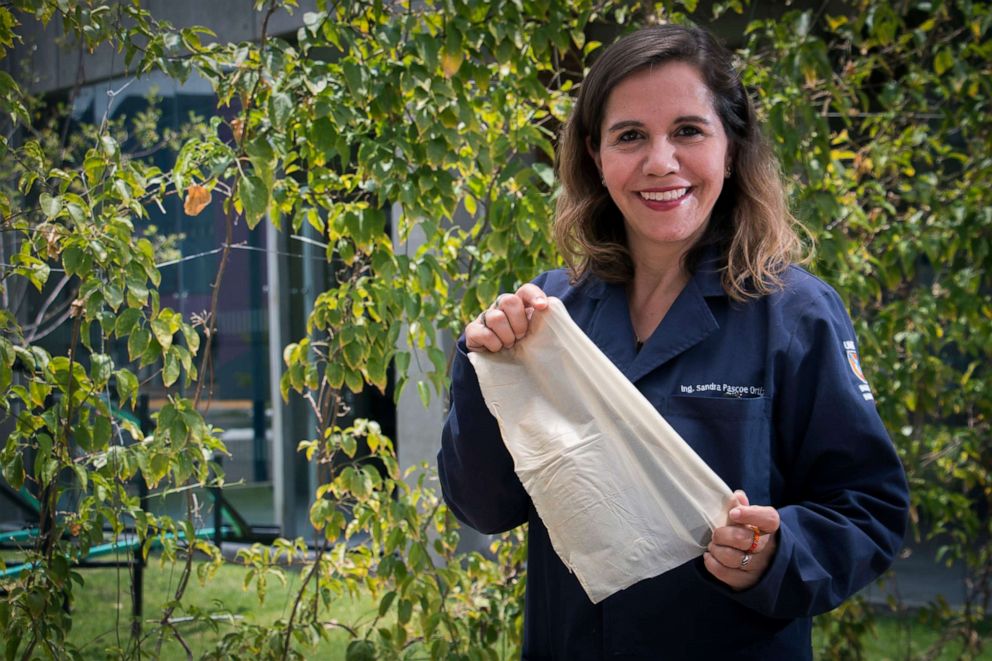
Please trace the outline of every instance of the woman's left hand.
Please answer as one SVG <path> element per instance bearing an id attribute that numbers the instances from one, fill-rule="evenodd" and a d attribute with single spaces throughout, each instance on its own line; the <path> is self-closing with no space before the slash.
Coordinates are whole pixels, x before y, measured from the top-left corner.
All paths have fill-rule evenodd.
<path id="1" fill-rule="evenodd" d="M 713 576 L 735 590 L 744 590 L 756 584 L 772 562 L 777 546 L 777 533 L 780 526 L 780 519 L 777 509 L 769 506 L 751 506 L 745 493 L 738 490 L 734 494 L 739 504 L 730 509 L 728 525 L 716 529 L 704 555 L 704 565 Z M 755 531 L 759 535 L 755 541 Z"/>

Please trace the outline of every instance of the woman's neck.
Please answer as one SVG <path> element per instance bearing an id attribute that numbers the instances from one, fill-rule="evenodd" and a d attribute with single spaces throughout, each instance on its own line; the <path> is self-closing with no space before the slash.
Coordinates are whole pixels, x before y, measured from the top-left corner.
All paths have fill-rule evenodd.
<path id="1" fill-rule="evenodd" d="M 638 342 L 645 342 L 661 322 L 676 299 L 690 279 L 690 275 L 683 267 L 681 256 L 676 259 L 635 265 L 635 274 L 627 289 L 628 301 L 632 325 Z"/>

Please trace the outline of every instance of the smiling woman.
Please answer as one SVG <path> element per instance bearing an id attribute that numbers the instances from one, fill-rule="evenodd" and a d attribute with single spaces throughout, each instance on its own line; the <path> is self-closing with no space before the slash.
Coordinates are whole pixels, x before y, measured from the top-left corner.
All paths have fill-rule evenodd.
<path id="1" fill-rule="evenodd" d="M 660 120 L 653 111 L 666 106 L 673 111 L 676 94 L 694 107 L 667 119 L 678 119 L 682 134 L 669 137 L 685 144 L 696 134 L 723 134 L 727 152 L 718 191 L 703 236 L 684 255 L 687 267 L 697 264 L 707 245 L 716 245 L 727 255 L 727 268 L 721 276 L 729 296 L 740 301 L 773 292 L 781 282 L 780 276 L 790 264 L 803 261 L 798 233 L 802 228 L 789 213 L 778 164 L 755 118 L 753 106 L 727 51 L 705 31 L 668 25 L 635 32 L 602 55 L 588 75 L 560 142 L 557 168 L 561 183 L 554 231 L 558 247 L 578 278 L 589 272 L 610 283 L 627 283 L 635 273 L 620 202 L 614 198 L 598 161 L 590 153 L 604 150 L 609 140 L 608 130 L 629 117 L 607 123 L 607 113 L 615 111 L 625 88 L 636 87 L 628 97 L 631 102 L 651 95 L 656 105 L 642 104 L 655 123 Z M 670 157 L 679 155 L 673 143 Z"/>
<path id="2" fill-rule="evenodd" d="M 712 96 L 695 66 L 682 62 L 674 62 L 630 75 L 613 90 L 606 107 L 599 145 L 587 138 L 587 146 L 611 196 L 622 214 L 630 251 L 635 264 L 665 263 L 676 259 L 704 233 L 730 165 L 728 140 L 712 103 Z"/>
<path id="3" fill-rule="evenodd" d="M 466 327 L 453 363 L 451 405 L 437 465 L 445 497 L 456 517 L 483 532 L 498 532 L 528 522 L 528 578 L 523 657 L 529 659 L 697 659 L 702 658 L 811 659 L 811 616 L 831 609 L 878 576 L 898 551 L 907 522 L 908 494 L 904 471 L 879 417 L 863 373 L 853 369 L 847 355 L 857 349 L 850 320 L 835 290 L 796 266 L 799 243 L 776 163 L 764 140 L 748 96 L 727 52 L 705 30 L 665 24 L 631 34 L 609 48 L 591 67 L 559 146 L 560 194 L 554 228 L 560 249 L 571 267 L 544 273 L 512 294 L 503 294 Z M 501 360 L 520 360 L 549 309 L 549 296 L 559 297 L 574 322 L 713 471 L 735 492 L 726 523 L 716 522 L 699 557 L 592 602 L 550 540 L 575 532 L 577 523 L 542 519 L 521 471 L 507 452 L 499 425 L 487 408 L 468 352 L 508 352 Z M 615 494 L 638 490 L 623 477 L 622 464 L 642 438 L 627 438 L 616 424 L 607 435 L 613 461 L 597 462 L 591 477 L 576 478 L 580 492 L 609 485 Z M 579 408 L 601 411 L 624 393 L 601 384 Z M 522 407 L 500 409 L 501 421 L 548 426 L 551 414 L 536 420 Z M 550 380 L 551 406 L 559 405 L 568 372 L 543 370 L 539 379 Z M 593 547 L 617 542 L 583 530 Z M 533 384 L 522 380 L 501 385 L 525 393 Z M 647 476 L 658 473 L 643 461 L 638 465 Z M 579 424 L 575 434 L 584 439 L 590 431 Z M 642 541 L 631 532 L 630 549 Z"/>

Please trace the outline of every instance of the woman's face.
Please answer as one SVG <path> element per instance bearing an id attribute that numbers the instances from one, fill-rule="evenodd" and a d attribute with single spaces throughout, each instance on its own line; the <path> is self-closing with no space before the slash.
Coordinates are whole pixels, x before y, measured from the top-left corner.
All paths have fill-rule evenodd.
<path id="1" fill-rule="evenodd" d="M 715 203 L 721 192 L 730 160 L 727 137 L 712 102 L 710 92 L 694 65 L 676 61 L 632 74 L 618 84 L 608 97 L 601 129 L 600 145 L 586 143 L 605 181 L 605 185 L 624 218 L 629 248 L 636 264 L 643 259 L 683 254 L 703 234 Z"/>

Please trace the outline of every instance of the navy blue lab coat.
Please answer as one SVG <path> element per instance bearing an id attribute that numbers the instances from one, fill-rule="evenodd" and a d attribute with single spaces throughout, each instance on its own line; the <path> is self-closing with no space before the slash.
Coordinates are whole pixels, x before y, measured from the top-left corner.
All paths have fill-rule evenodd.
<path id="1" fill-rule="evenodd" d="M 514 472 L 496 422 L 486 407 L 462 337 L 452 368 L 451 408 L 444 427 L 438 465 L 445 500 L 458 519 L 483 533 L 497 533 L 529 522 L 528 578 L 523 647 L 524 659 L 706 659 L 729 653 L 733 659 L 811 659 L 811 616 L 830 610 L 885 571 L 901 545 L 907 521 L 908 495 L 905 473 L 881 421 L 858 362 L 851 322 L 835 290 L 796 266 L 785 272 L 783 290 L 747 303 L 733 302 L 723 290 L 718 273 L 706 264 L 698 269 L 644 347 L 636 352 L 625 287 L 590 278 L 573 287 L 562 270 L 541 274 L 534 283 L 563 301 L 572 318 L 731 489 L 744 489 L 752 504 L 776 506 L 782 519 L 775 558 L 758 584 L 738 593 L 711 577 L 700 558 L 592 604 L 553 549 L 546 530 Z"/>

